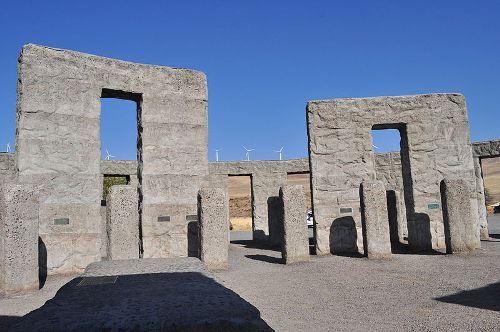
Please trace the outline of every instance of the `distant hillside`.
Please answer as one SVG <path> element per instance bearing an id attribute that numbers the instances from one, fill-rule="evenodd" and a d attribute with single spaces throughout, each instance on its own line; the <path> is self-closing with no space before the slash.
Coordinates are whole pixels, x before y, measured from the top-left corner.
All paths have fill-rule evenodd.
<path id="1" fill-rule="evenodd" d="M 500 157 L 495 158 L 482 159 L 482 166 L 484 181 L 485 189 L 487 192 L 487 205 L 496 203 L 500 201 Z"/>

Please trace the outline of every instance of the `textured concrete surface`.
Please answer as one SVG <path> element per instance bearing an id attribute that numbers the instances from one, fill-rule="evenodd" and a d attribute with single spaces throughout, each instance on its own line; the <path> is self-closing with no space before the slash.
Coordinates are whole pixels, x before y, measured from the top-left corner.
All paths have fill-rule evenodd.
<path id="1" fill-rule="evenodd" d="M 209 269 L 228 269 L 228 263 L 229 229 L 229 221 L 226 195 L 223 189 L 217 188 L 203 188 L 199 190 L 198 199 L 198 212 L 200 243 L 200 258 Z"/>
<path id="2" fill-rule="evenodd" d="M 467 182 L 462 179 L 443 179 L 441 186 L 445 232 L 446 249 L 447 253 L 470 253 L 480 246 L 480 243 L 475 235 L 476 227 L 476 222 L 471 214 L 470 201 L 470 189 Z"/>
<path id="3" fill-rule="evenodd" d="M 107 257 L 109 260 L 130 259 L 139 258 L 139 225 L 138 202 L 138 195 L 136 187 L 128 185 L 115 185 L 110 188 L 107 198 L 107 221 L 106 226 L 107 240 Z"/>
<path id="4" fill-rule="evenodd" d="M 15 155 L 12 153 L 6 153 L 0 152 L 0 183 L 7 180 L 12 180 L 12 179 L 15 175 L 15 158 L 14 160 Z"/>
<path id="5" fill-rule="evenodd" d="M 0 292 L 5 294 L 20 293 L 39 288 L 38 221 L 38 199 L 35 188 L 14 184 L 0 183 Z"/>
<path id="6" fill-rule="evenodd" d="M 343 99 L 308 102 L 307 110 L 313 201 L 316 225 L 317 254 L 325 254 L 331 252 L 330 235 L 334 224 L 339 221 L 351 223 L 350 232 L 356 236 L 356 243 L 347 243 L 354 252 L 362 252 L 362 242 L 359 194 L 359 186 L 362 181 L 376 179 L 376 173 L 371 136 L 371 130 L 392 128 L 400 130 L 402 142 L 402 164 L 408 231 L 408 242 L 416 250 L 423 251 L 445 247 L 442 211 L 436 203 L 440 202 L 440 181 L 445 177 L 453 176 L 462 178 L 467 180 L 472 190 L 476 186 L 465 100 L 464 96 L 457 94 L 430 94 L 426 95 Z M 476 194 L 471 199 L 473 217 L 477 218 L 478 211 Z"/>
<path id="7" fill-rule="evenodd" d="M 382 181 L 364 181 L 361 186 L 362 217 L 364 229 L 363 233 L 364 247 L 364 254 L 370 259 L 390 258 L 391 254 L 391 247 L 390 236 L 387 207 L 386 192 Z"/>
<path id="8" fill-rule="evenodd" d="M 282 246 L 282 258 L 285 264 L 290 264 L 309 260 L 309 242 L 308 229 L 305 222 L 304 213 L 305 205 L 304 200 L 303 189 L 301 185 L 285 185 L 280 188 L 280 199 L 282 202 L 282 212 L 283 238 L 281 248 Z"/>
<path id="9" fill-rule="evenodd" d="M 143 236 L 143 253 L 145 257 L 187 256 L 186 216 L 196 214 L 196 194 L 208 172 L 207 149 L 207 97 L 206 78 L 203 73 L 191 70 L 137 64 L 80 53 L 29 44 L 23 47 L 19 60 L 17 110 L 16 161 L 20 183 L 41 183 L 40 232 L 47 249 L 49 273 L 66 273 L 80 271 L 89 263 L 100 259 L 101 228 L 99 224 L 102 185 L 99 130 L 100 124 L 100 98 L 116 98 L 132 100 L 137 103 L 139 135 L 139 152 L 140 187 L 142 200 L 141 213 Z M 70 218 L 70 224 L 53 228 L 53 218 Z M 158 223 L 158 216 L 170 216 L 170 222 Z"/>
<path id="10" fill-rule="evenodd" d="M 10 331 L 80 331 L 84 330 L 97 331 L 107 330 L 114 331 L 130 330 L 185 331 L 266 331 L 270 329 L 261 318 L 258 310 L 235 293 L 218 283 L 197 258 L 172 258 L 170 259 L 149 259 L 100 262 L 89 265 L 83 275 L 75 278 L 63 286 L 54 297 L 38 309 L 19 319 L 13 321 L 10 327 Z"/>

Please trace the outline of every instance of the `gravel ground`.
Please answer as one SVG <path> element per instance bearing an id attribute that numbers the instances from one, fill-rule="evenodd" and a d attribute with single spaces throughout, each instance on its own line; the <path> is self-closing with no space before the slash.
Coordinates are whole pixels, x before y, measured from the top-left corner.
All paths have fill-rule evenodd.
<path id="1" fill-rule="evenodd" d="M 483 241 L 481 250 L 471 256 L 394 254 L 391 260 L 372 261 L 362 258 L 335 256 L 311 256 L 310 262 L 286 266 L 280 263 L 280 251 L 256 248 L 248 241 L 230 245 L 230 270 L 214 273 L 217 280 L 259 310 L 264 321 L 276 331 L 327 331 L 380 331 L 394 330 L 417 331 L 500 331 L 500 216 L 490 218 L 491 241 Z M 54 296 L 56 291 L 77 276 L 58 276 L 49 278 L 42 290 L 23 296 L 12 298 L 0 298 L 0 331 L 23 315 L 39 307 Z"/>
<path id="2" fill-rule="evenodd" d="M 474 256 L 428 255 L 393 255 L 392 260 L 370 261 L 365 258 L 358 258 L 335 256 L 313 256 L 311 262 L 288 266 L 279 263 L 280 252 L 271 250 L 250 248 L 241 244 L 230 244 L 230 270 L 216 273 L 216 277 L 222 284 L 236 292 L 261 311 L 262 318 L 276 331 L 327 331 L 381 331 L 394 330 L 427 331 L 500 331 L 500 242 L 482 242 L 483 248 Z"/>

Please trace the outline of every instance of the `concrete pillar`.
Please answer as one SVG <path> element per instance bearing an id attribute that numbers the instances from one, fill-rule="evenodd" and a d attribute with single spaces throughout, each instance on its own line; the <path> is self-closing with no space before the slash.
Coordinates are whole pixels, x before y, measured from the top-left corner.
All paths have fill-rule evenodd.
<path id="1" fill-rule="evenodd" d="M 26 185 L 9 184 L 5 183 L 0 185 L 0 293 L 5 294 L 12 294 L 25 292 L 39 288 L 38 238 L 38 198 L 35 190 Z"/>
<path id="2" fill-rule="evenodd" d="M 372 181 L 368 182 L 363 182 L 361 186 L 361 192 L 363 231 L 364 251 L 366 256 L 370 259 L 390 258 L 391 254 L 391 250 L 390 235 L 385 188 L 381 181 Z"/>
<path id="3" fill-rule="evenodd" d="M 481 162 L 479 157 L 473 157 L 474 165 L 474 170 L 476 182 L 476 189 L 478 201 L 478 215 L 479 219 L 478 221 L 479 235 L 481 240 L 488 240 L 489 236 L 487 218 L 487 214 L 485 198 L 484 179 L 483 181 Z"/>
<path id="4" fill-rule="evenodd" d="M 268 240 L 269 244 L 279 245 L 282 238 L 280 222 L 280 206 L 279 191 L 281 186 L 286 184 L 287 180 L 287 173 L 281 173 L 263 172 L 252 174 L 252 196 L 253 218 L 253 237 L 257 240 Z"/>
<path id="5" fill-rule="evenodd" d="M 226 195 L 224 189 L 218 188 L 201 188 L 198 193 L 198 218 L 200 230 L 199 232 L 200 238 L 200 258 L 208 268 L 213 270 L 218 269 L 228 269 L 229 231 L 229 221 Z"/>
<path id="6" fill-rule="evenodd" d="M 112 260 L 127 259 L 135 259 L 139 258 L 139 225 L 138 202 L 138 194 L 136 186 L 124 185 L 115 185 L 110 188 L 107 198 L 106 229 L 108 241 L 107 253 L 108 259 Z"/>
<path id="7" fill-rule="evenodd" d="M 445 234 L 446 251 L 451 254 L 456 253 L 469 253 L 480 247 L 480 242 L 476 235 L 476 222 L 473 218 L 471 208 L 471 190 L 469 185 L 464 179 L 444 179 L 441 183 L 441 197 L 443 209 L 443 215 Z"/>
<path id="8" fill-rule="evenodd" d="M 282 203 L 282 223 L 283 227 L 282 250 L 282 257 L 285 264 L 289 264 L 302 261 L 309 261 L 309 242 L 307 225 L 304 214 L 305 208 L 303 189 L 302 185 L 285 185 L 280 188 L 280 199 Z"/>

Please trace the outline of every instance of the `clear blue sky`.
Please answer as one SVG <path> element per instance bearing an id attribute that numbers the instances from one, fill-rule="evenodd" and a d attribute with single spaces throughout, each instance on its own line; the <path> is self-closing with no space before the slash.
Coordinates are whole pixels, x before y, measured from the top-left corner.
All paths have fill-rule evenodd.
<path id="1" fill-rule="evenodd" d="M 221 148 L 220 159 L 244 159 L 243 145 L 255 149 L 251 159 L 273 159 L 279 156 L 271 151 L 284 145 L 284 159 L 307 156 L 305 107 L 307 100 L 442 92 L 461 92 L 467 97 L 472 141 L 499 138 L 500 94 L 500 1 L 404 1 L 323 1 L 17 1 L 3 0 L 0 10 L 0 151 L 10 141 L 12 146 L 15 134 L 16 60 L 23 43 L 35 43 L 137 62 L 198 69 L 208 74 L 209 100 L 209 159 L 215 159 L 215 148 Z M 103 142 L 118 159 L 135 159 L 135 141 L 112 137 L 126 131 L 106 127 Z M 382 137 L 375 142 L 383 150 L 391 146 Z M 109 103 L 102 107 L 116 108 L 117 104 Z M 130 138 L 135 134 L 132 122 Z"/>

